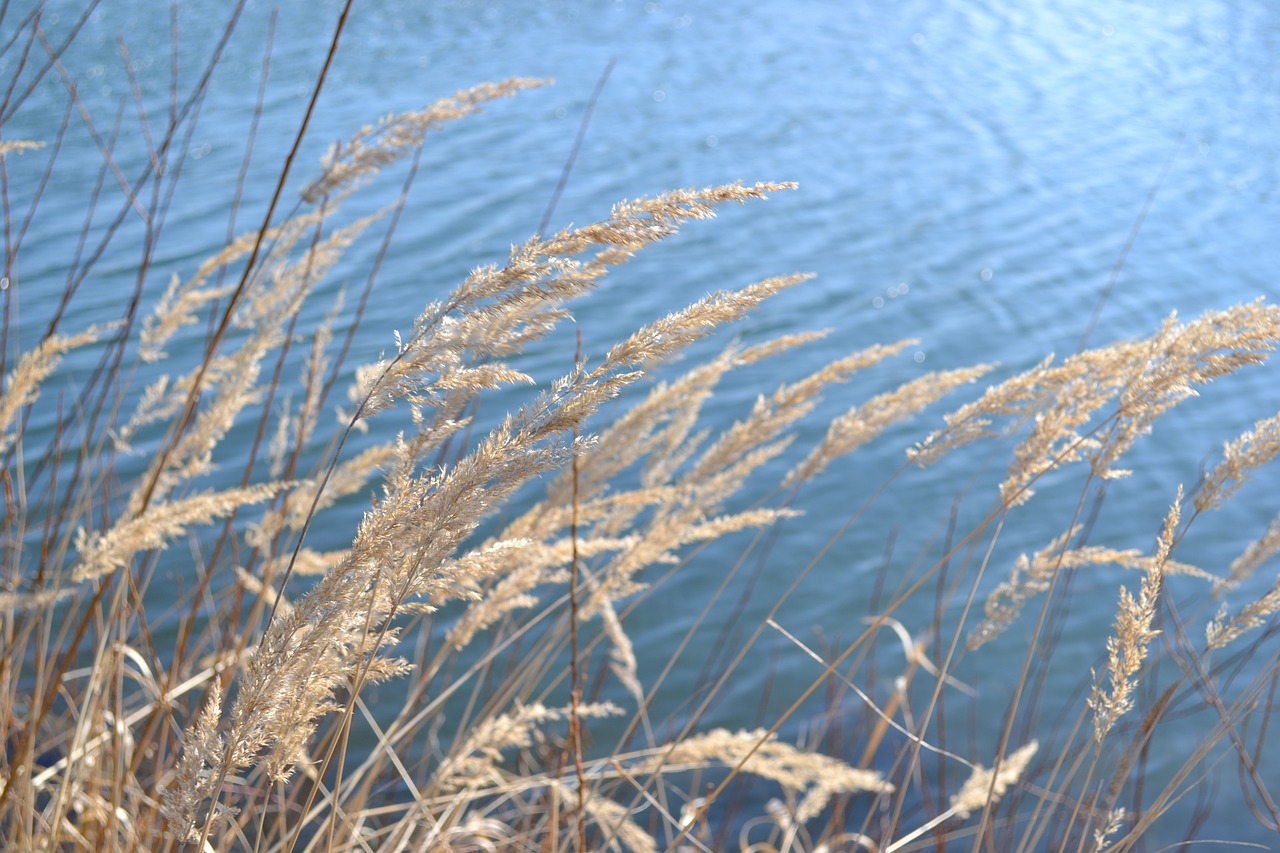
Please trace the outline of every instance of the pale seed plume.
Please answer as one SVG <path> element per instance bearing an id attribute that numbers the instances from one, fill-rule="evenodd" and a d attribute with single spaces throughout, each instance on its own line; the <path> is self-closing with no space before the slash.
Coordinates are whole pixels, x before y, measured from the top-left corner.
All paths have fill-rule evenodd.
<path id="1" fill-rule="evenodd" d="M 1034 739 L 1004 758 L 996 771 L 977 765 L 958 793 L 951 797 L 950 803 L 953 816 L 966 820 L 975 812 L 992 807 L 1005 795 L 1010 787 L 1020 781 L 1028 765 L 1038 750 L 1039 743 Z"/>
<path id="2" fill-rule="evenodd" d="M 983 397 L 946 417 L 947 428 L 935 431 L 907 454 L 912 461 L 924 465 L 963 445 L 989 435 L 993 417 L 1010 417 L 1015 427 L 1030 421 L 1031 430 L 1014 451 L 1015 459 L 1000 491 L 1007 506 L 1017 505 L 1032 496 L 1031 484 L 1047 470 L 1076 460 L 1088 460 L 1093 475 L 1105 479 L 1126 475 L 1115 463 L 1161 414 L 1196 393 L 1195 387 L 1249 365 L 1262 363 L 1280 339 L 1280 309 L 1258 301 L 1206 314 L 1183 326 L 1171 315 L 1156 334 L 1139 342 L 1123 342 L 1073 355 L 1056 368 L 1049 360 L 988 390 Z"/>
<path id="3" fill-rule="evenodd" d="M 24 140 L 4 140 L 0 142 L 0 157 L 13 153 L 21 154 L 28 151 L 37 150 L 45 147 L 46 143 L 42 141 Z"/>
<path id="4" fill-rule="evenodd" d="M 512 96 L 523 90 L 544 86 L 552 81 L 543 79 L 512 78 L 496 83 L 488 83 L 458 91 L 454 96 L 441 99 L 421 110 L 389 115 L 374 125 L 367 125 L 345 143 L 335 144 L 323 158 L 323 175 L 306 187 L 302 194 L 306 201 L 313 204 L 340 189 L 347 190 L 388 165 L 407 156 L 422 146 L 426 135 L 446 123 L 460 119 L 478 112 L 481 104 L 499 98 Z"/>
<path id="5" fill-rule="evenodd" d="M 163 548 L 193 525 L 202 525 L 227 516 L 240 507 L 268 500 L 290 487 L 290 483 L 282 481 L 248 487 L 198 493 L 185 498 L 152 504 L 140 515 L 122 520 L 104 533 L 78 532 L 76 547 L 81 558 L 72 575 L 73 582 L 80 583 L 96 579 L 126 566 L 132 557 L 139 552 Z"/>
<path id="6" fill-rule="evenodd" d="M 1223 459 L 1204 480 L 1194 498 L 1194 505 L 1197 511 L 1216 509 L 1240 487 L 1247 478 L 1249 473 L 1274 459 L 1280 452 L 1280 413 L 1258 421 L 1252 429 L 1224 446 Z"/>
<path id="7" fill-rule="evenodd" d="M 1206 627 L 1206 649 L 1211 650 L 1223 648 L 1251 630 L 1261 626 L 1271 617 L 1280 610 L 1280 578 L 1264 594 L 1254 601 L 1245 605 L 1232 617 L 1228 618 L 1226 604 L 1222 606 L 1217 615 Z"/>
<path id="8" fill-rule="evenodd" d="M 455 790 L 465 787 L 501 787 L 505 779 L 501 767 L 504 754 L 512 750 L 530 747 L 537 731 L 546 724 L 567 719 L 572 711 L 569 707 L 551 708 L 535 703 L 517 709 L 513 712 L 492 717 L 473 726 L 466 739 L 455 747 L 436 773 L 434 783 L 446 790 Z M 622 715 L 623 710 L 610 703 L 582 703 L 576 711 L 582 720 Z"/>
<path id="9" fill-rule="evenodd" d="M 1251 575 L 1265 562 L 1280 551 L 1280 516 L 1277 516 L 1270 524 L 1263 535 L 1249 544 L 1243 553 L 1231 563 L 1228 583 L 1235 586 Z"/>
<path id="10" fill-rule="evenodd" d="M 1153 627 L 1164 582 L 1164 569 L 1169 559 L 1180 519 L 1183 494 L 1180 486 L 1177 495 L 1166 517 L 1157 545 L 1155 559 L 1144 575 L 1139 594 L 1136 600 L 1125 588 L 1121 589 L 1120 604 L 1115 623 L 1115 634 L 1107 641 L 1110 693 L 1104 691 L 1102 684 L 1095 676 L 1095 685 L 1086 705 L 1094 712 L 1093 721 L 1096 742 L 1101 743 L 1119 718 L 1133 708 L 1139 674 L 1146 660 L 1150 643 L 1160 632 Z"/>
<path id="11" fill-rule="evenodd" d="M 1086 566 L 1114 564 L 1128 569 L 1149 572 L 1155 569 L 1161 558 L 1144 554 L 1137 549 L 1118 550 L 1101 546 L 1066 548 L 1066 543 L 1082 529 L 1078 526 L 1051 541 L 1045 548 L 1029 557 L 1020 555 L 1008 579 L 1000 584 L 985 600 L 985 619 L 971 633 L 966 645 L 971 650 L 976 649 L 1005 631 L 1019 615 L 1024 605 L 1034 597 L 1048 590 L 1053 577 L 1057 572 L 1075 570 Z M 1163 576 L 1185 575 L 1216 584 L 1221 583 L 1218 577 L 1198 567 L 1172 560 L 1165 556 L 1160 572 Z"/>
<path id="12" fill-rule="evenodd" d="M 802 797 L 796 812 L 797 819 L 803 822 L 819 814 L 834 795 L 858 792 L 892 793 L 895 788 L 877 772 L 851 767 L 836 759 L 816 753 L 804 752 L 778 740 L 762 731 L 732 731 L 717 729 L 658 749 L 658 757 L 641 762 L 637 768 L 637 773 L 663 773 L 685 768 L 721 765 L 733 767 L 741 763 L 744 772 L 778 782 L 785 789 Z"/>
<path id="13" fill-rule="evenodd" d="M 83 332 L 71 336 L 53 335 L 46 338 L 20 358 L 17 366 L 4 379 L 0 396 L 0 455 L 8 450 L 16 439 L 11 429 L 19 413 L 24 407 L 35 402 L 39 395 L 41 385 L 56 369 L 64 355 L 71 350 L 96 341 L 102 332 L 102 328 L 95 326 Z"/>
<path id="14" fill-rule="evenodd" d="M 890 426 L 913 415 L 961 385 L 973 382 L 985 375 L 993 368 L 988 364 L 973 367 L 930 373 L 874 398 L 833 420 L 823 441 L 811 451 L 808 457 L 789 472 L 783 483 L 784 487 L 814 477 L 835 460 L 850 453 L 870 441 Z"/>

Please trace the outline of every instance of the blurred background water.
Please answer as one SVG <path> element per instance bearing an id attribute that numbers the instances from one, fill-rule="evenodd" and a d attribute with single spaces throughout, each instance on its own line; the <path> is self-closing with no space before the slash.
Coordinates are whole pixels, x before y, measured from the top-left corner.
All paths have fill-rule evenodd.
<path id="1" fill-rule="evenodd" d="M 555 86 L 519 95 L 432 137 L 350 364 L 371 361 L 429 300 L 443 295 L 474 266 L 497 261 L 538 227 L 598 78 L 615 61 L 551 227 L 600 219 L 621 198 L 739 180 L 796 180 L 801 188 L 697 224 L 619 271 L 577 309 L 586 352 L 599 353 L 622 334 L 711 290 L 800 270 L 818 274 L 733 330 L 748 342 L 785 331 L 833 327 L 835 335 L 767 368 L 731 380 L 710 410 L 722 425 L 739 416 L 758 393 L 856 348 L 906 337 L 921 340 L 901 357 L 828 395 L 826 415 L 930 370 L 999 361 L 998 377 L 1075 350 L 1098 309 L 1091 345 L 1150 333 L 1173 310 L 1185 317 L 1253 298 L 1280 299 L 1280 6 L 1263 0 L 1185 2 L 950 0 L 858 4 L 773 0 L 744 4 L 623 0 L 422 3 L 357 0 L 293 177 L 297 189 L 315 175 L 324 148 L 384 114 L 416 108 L 456 89 L 510 76 L 555 77 Z M 958 464 L 909 473 L 825 554 L 779 616 L 805 642 L 854 638 L 871 606 L 871 580 L 887 559 L 891 584 L 937 548 L 956 494 L 970 487 L 970 521 L 987 508 L 1006 463 L 999 456 L 971 482 L 980 452 Z M 121 53 L 125 44 L 152 124 L 166 120 L 175 54 L 179 101 L 190 92 L 230 13 L 231 4 L 176 4 L 177 52 L 167 6 L 101 2 L 61 59 L 102 140 L 121 117 L 114 157 L 127 177 L 144 169 L 147 149 Z M 150 273 L 149 299 L 223 245 L 268 40 L 271 4 L 249 1 L 209 85 Z M 1130 459 L 1136 475 L 1111 489 L 1092 541 L 1148 549 L 1179 482 L 1191 486 L 1225 441 L 1280 408 L 1274 365 L 1233 377 L 1160 422 Z M 903 450 L 940 422 L 934 411 L 869 445 L 798 497 L 806 518 L 786 526 L 786 551 L 772 555 L 748 604 L 734 592 L 709 620 L 709 633 L 752 628 L 812 556 L 903 460 Z M 17 316 L 14 351 L 37 340 L 59 300 L 103 158 L 91 133 L 75 114 L 5 297 Z M 278 6 L 266 99 L 238 231 L 260 218 L 320 67 L 341 3 L 286 0 Z M 743 546 L 740 541 L 703 555 L 628 619 L 650 677 Z M 779 636 L 765 636 L 703 725 L 754 725 L 766 682 L 782 707 L 820 671 Z M 1074 704 L 1111 628 L 1120 576 L 1104 569 L 1074 579 L 1078 601 L 1054 661 L 1065 679 L 1047 695 Z M 1193 530 L 1177 556 L 1218 572 L 1276 516 L 1275 470 L 1264 469 L 1234 502 Z M 993 557 L 993 584 L 1019 552 L 1035 550 L 1063 531 L 1080 497 L 1080 479 L 1052 478 L 1005 529 Z M 109 248 L 70 304 L 66 329 L 114 318 L 134 286 L 137 253 Z M 1025 650 L 1017 630 L 963 661 L 959 674 L 998 715 Z M 51 71 L 3 127 L 4 139 L 50 139 L 66 111 L 66 84 Z M 1272 842 L 1247 812 L 1230 770 L 1204 837 Z M 709 655 L 709 640 L 674 673 L 653 716 L 680 715 Z M 572 365 L 572 339 L 560 335 L 534 348 L 523 367 L 547 382 Z M 1152 751 L 1152 777 L 1169 772 L 1203 730 L 1193 717 Z M 20 199 L 40 181 L 40 154 L 8 158 L 9 193 Z M 41 23 L 56 45 L 72 31 L 83 4 L 46 2 Z M 377 251 L 376 240 L 348 254 L 332 280 L 357 289 Z M 374 210 L 397 197 L 400 178 L 376 183 L 361 209 Z M 123 202 L 109 175 L 93 234 Z M 316 531 L 313 548 L 340 548 L 346 535 L 340 522 Z M 0 22 L 0 43 L 7 43 L 31 6 L 17 3 Z M 916 629 L 933 617 L 931 597 L 899 616 Z M 0 56 L 0 82 L 13 80 L 20 45 Z M 998 729 L 978 733 L 973 758 L 986 761 Z M 1269 584 L 1274 564 L 1234 599 L 1250 600 Z M 1190 623 L 1195 638 L 1210 611 L 1199 609 Z M 1178 820 L 1152 837 L 1178 839 Z M 119 247 L 139 225 L 126 216 Z M 352 528 L 365 503 L 346 508 Z M 1202 588 L 1174 585 L 1184 599 Z"/>

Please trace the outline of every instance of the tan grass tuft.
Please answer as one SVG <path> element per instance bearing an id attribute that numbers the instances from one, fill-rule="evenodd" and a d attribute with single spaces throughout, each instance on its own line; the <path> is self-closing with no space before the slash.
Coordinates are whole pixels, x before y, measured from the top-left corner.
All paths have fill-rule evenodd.
<path id="1" fill-rule="evenodd" d="M 0 157 L 13 153 L 21 154 L 28 151 L 37 150 L 45 147 L 46 143 L 42 141 L 24 140 L 4 140 L 0 142 Z"/>
<path id="2" fill-rule="evenodd" d="M 375 125 L 367 125 L 345 143 L 335 144 L 325 156 L 322 162 L 324 173 L 303 190 L 302 195 L 307 202 L 314 204 L 338 190 L 348 191 L 360 181 L 421 147 L 427 133 L 445 124 L 476 113 L 484 102 L 514 95 L 523 90 L 544 86 L 552 81 L 544 79 L 511 78 L 497 83 L 487 83 L 459 91 L 451 97 L 441 99 L 421 110 L 386 116 Z"/>
<path id="3" fill-rule="evenodd" d="M 1119 718 L 1133 708 L 1138 675 L 1146 659 L 1150 642 L 1160 633 L 1153 626 L 1164 579 L 1164 571 L 1172 549 L 1180 518 L 1183 494 L 1180 486 L 1177 495 L 1166 517 L 1157 545 L 1155 559 L 1148 567 L 1136 600 L 1125 588 L 1121 589 L 1120 604 L 1115 623 L 1115 633 L 1107 642 L 1109 656 L 1108 673 L 1111 689 L 1109 694 L 1105 692 L 1095 673 L 1095 686 L 1086 704 L 1093 712 L 1095 739 L 1100 744 Z"/>
<path id="4" fill-rule="evenodd" d="M 1267 560 L 1280 551 L 1280 516 L 1277 516 L 1270 524 L 1264 535 L 1254 541 L 1231 563 L 1228 583 L 1235 585 L 1251 575 Z"/>
<path id="5" fill-rule="evenodd" d="M 1021 779 L 1028 765 L 1038 750 L 1038 742 L 1033 740 L 1014 752 L 1006 756 L 995 772 L 977 765 L 958 793 L 952 796 L 950 802 L 951 810 L 955 817 L 967 820 L 973 812 L 993 807 L 1009 789 Z"/>
<path id="6" fill-rule="evenodd" d="M 1157 568 L 1161 557 L 1144 555 L 1137 549 L 1120 550 L 1099 546 L 1067 548 L 1066 543 L 1082 529 L 1078 526 L 1051 541 L 1045 548 L 1029 557 L 1020 555 L 1008 579 L 1000 584 L 986 599 L 984 619 L 968 638 L 967 646 L 972 651 L 1002 633 L 1012 624 L 1028 601 L 1049 589 L 1053 576 L 1060 571 L 1074 570 L 1090 565 L 1116 564 L 1128 569 L 1149 572 Z M 1201 568 L 1169 559 L 1166 554 L 1160 567 L 1161 576 L 1185 575 L 1217 584 L 1221 579 Z"/>
<path id="7" fill-rule="evenodd" d="M 568 719 L 571 708 L 551 708 L 535 703 L 480 722 L 473 726 L 465 740 L 456 746 L 437 772 L 433 782 L 446 791 L 470 787 L 501 787 L 505 780 L 499 769 L 505 752 L 516 749 L 526 749 L 531 746 L 537 729 L 548 723 Z M 587 719 L 617 716 L 624 712 L 612 703 L 584 703 L 576 709 L 580 718 Z"/>
<path id="8" fill-rule="evenodd" d="M 636 702 L 638 706 L 644 704 L 644 689 L 638 676 L 638 665 L 631 639 L 623 629 L 621 622 L 611 602 L 606 602 L 599 608 L 599 613 L 605 633 L 610 643 L 610 670 Z"/>
<path id="9" fill-rule="evenodd" d="M 874 398 L 861 406 L 852 408 L 831 423 L 826 436 L 804 461 L 791 470 L 783 482 L 784 487 L 814 477 L 836 459 L 852 452 L 878 435 L 890 426 L 913 415 L 961 385 L 973 382 L 985 375 L 993 368 L 988 364 L 973 367 L 930 373 Z"/>
<path id="10" fill-rule="evenodd" d="M 9 431 L 19 412 L 38 398 L 41 384 L 51 375 L 61 361 L 62 356 L 69 351 L 93 342 L 98 339 L 103 329 L 95 326 L 81 333 L 69 336 L 51 335 L 21 357 L 15 369 L 5 376 L 0 397 L 0 453 L 5 453 L 15 440 L 15 436 Z"/>
<path id="11" fill-rule="evenodd" d="M 1262 466 L 1280 454 L 1280 412 L 1274 416 L 1257 421 L 1253 429 L 1234 440 L 1224 445 L 1224 458 L 1204 480 L 1194 498 L 1194 505 L 1197 511 L 1216 509 L 1242 485 L 1249 472 Z"/>
<path id="12" fill-rule="evenodd" d="M 215 492 L 202 492 L 183 499 L 154 504 L 139 516 L 123 520 L 104 533 L 78 533 L 76 545 L 81 560 L 74 570 L 73 581 L 79 583 L 96 579 L 125 566 L 136 553 L 165 547 L 192 526 L 206 524 L 216 519 L 226 517 L 240 507 L 268 500 L 291 486 L 287 481 L 241 488 L 236 488 Z"/>
<path id="13" fill-rule="evenodd" d="M 659 749 L 659 757 L 641 763 L 636 772 L 658 773 L 723 764 L 732 767 L 742 763 L 742 771 L 775 781 L 792 794 L 803 795 L 794 815 L 802 823 L 818 815 L 835 794 L 861 792 L 891 793 L 895 788 L 877 772 L 851 767 L 834 758 L 801 750 L 780 741 L 763 731 L 731 731 L 717 729 Z"/>
<path id="14" fill-rule="evenodd" d="M 1105 824 L 1099 826 L 1094 832 L 1094 852 L 1099 853 L 1106 848 L 1109 840 L 1122 826 L 1127 816 L 1126 808 L 1120 807 L 1111 810 L 1107 815 L 1107 820 Z"/>
<path id="15" fill-rule="evenodd" d="M 639 374 L 622 369 L 674 351 L 678 346 L 706 334 L 712 324 L 733 319 L 789 282 L 780 281 L 751 286 L 739 293 L 720 294 L 657 325 L 670 331 L 670 338 L 643 333 L 636 339 L 647 342 L 612 354 L 591 373 L 578 366 L 533 403 L 510 415 L 452 468 L 415 475 L 407 465 L 391 471 L 385 495 L 360 526 L 350 551 L 310 592 L 270 626 L 241 676 L 239 692 L 231 710 L 227 755 L 208 771 L 219 778 L 252 764 L 261 765 L 271 780 L 284 779 L 302 755 L 302 748 L 321 716 L 335 709 L 334 691 L 342 684 L 363 678 L 388 677 L 397 669 L 377 664 L 382 646 L 389 641 L 389 620 L 414 597 L 455 595 L 481 579 L 489 567 L 465 569 L 449 559 L 485 515 L 533 477 L 550 470 L 591 445 L 587 439 L 566 443 L 561 439 Z"/>
<path id="16" fill-rule="evenodd" d="M 184 732 L 182 756 L 164 793 L 164 808 L 169 820 L 169 832 L 180 841 L 189 842 L 199 840 L 205 820 L 214 823 L 232 816 L 235 810 L 216 804 L 212 806 L 216 811 L 206 818 L 201 813 L 213 794 L 216 780 L 207 770 L 220 762 L 225 742 L 217 727 L 222 711 L 222 691 L 216 681 L 211 684 L 205 704 L 193 724 Z"/>
<path id="17" fill-rule="evenodd" d="M 1254 601 L 1244 605 L 1236 615 L 1228 619 L 1225 603 L 1217 615 L 1206 628 L 1206 650 L 1213 650 L 1223 648 L 1247 632 L 1264 624 L 1268 618 L 1280 611 L 1280 579 L 1276 580 L 1267 592 Z"/>
<path id="18" fill-rule="evenodd" d="M 587 815 L 603 836 L 616 838 L 623 848 L 634 853 L 657 853 L 660 849 L 655 840 L 634 821 L 631 813 L 627 808 L 607 797 L 599 795 L 591 795 L 584 800 L 584 807 Z M 568 789 L 562 785 L 555 785 L 554 790 L 561 799 L 564 807 L 572 810 L 577 807 L 577 792 Z"/>

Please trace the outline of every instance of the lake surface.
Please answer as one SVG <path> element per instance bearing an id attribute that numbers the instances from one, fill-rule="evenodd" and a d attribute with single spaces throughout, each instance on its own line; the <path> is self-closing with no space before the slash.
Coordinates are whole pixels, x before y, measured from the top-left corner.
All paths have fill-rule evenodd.
<path id="1" fill-rule="evenodd" d="M 603 218 L 616 200 L 682 187 L 755 180 L 797 180 L 800 188 L 696 224 L 612 275 L 577 311 L 586 353 L 598 353 L 637 325 L 709 292 L 796 270 L 818 274 L 731 331 L 749 341 L 788 331 L 834 328 L 833 336 L 727 385 L 710 414 L 730 423 L 759 393 L 870 343 L 919 338 L 905 354 L 828 395 L 826 415 L 927 371 L 997 361 L 999 378 L 1077 348 L 1097 308 L 1090 344 L 1152 333 L 1171 311 L 1185 318 L 1259 297 L 1280 302 L 1280 5 L 1265 1 L 1192 3 L 963 1 L 850 4 L 789 0 L 736 3 L 582 2 L 357 2 L 294 174 L 298 188 L 312 177 L 324 148 L 384 114 L 416 108 L 463 87 L 512 76 L 555 77 L 555 86 L 518 95 L 432 137 L 351 363 L 373 360 L 429 301 L 537 230 L 597 80 L 614 61 L 551 227 Z M 894 569 L 937 554 L 952 502 L 975 472 L 975 452 L 961 464 L 911 471 L 823 556 L 778 619 L 805 641 L 856 637 L 890 540 Z M 185 277 L 221 246 L 260 76 L 271 6 L 251 1 L 210 84 L 148 285 L 154 299 L 173 271 Z M 1092 541 L 1148 549 L 1179 483 L 1190 487 L 1226 441 L 1280 408 L 1280 373 L 1274 364 L 1233 378 L 1162 420 L 1129 460 L 1136 475 L 1111 489 Z M 125 104 L 116 158 L 124 175 L 138 175 L 147 156 L 116 37 L 123 35 L 153 122 L 169 105 L 170 17 L 143 4 L 101 3 L 62 60 L 103 137 Z M 786 550 L 773 553 L 749 604 L 716 611 L 708 634 L 756 624 L 792 578 L 903 460 L 903 450 L 940 422 L 939 407 L 863 449 L 798 496 L 806 518 L 786 525 Z M 21 294 L 20 337 L 29 344 L 55 308 L 102 159 L 90 134 L 74 120 L 7 298 Z M 243 203 L 245 224 L 260 216 L 324 56 L 340 3 L 287 1 L 279 7 L 264 114 Z M 1280 490 L 1274 467 L 1264 470 L 1223 510 L 1199 521 L 1176 556 L 1219 573 L 1277 514 Z M 628 618 L 638 648 L 662 650 L 693 620 L 744 541 L 704 554 Z M 1080 680 L 1104 653 L 1121 578 L 1111 569 L 1075 578 L 1076 603 L 1054 661 L 1068 676 L 1048 697 L 1077 702 Z M 801 691 L 818 671 L 780 636 L 765 636 L 755 654 L 773 663 L 743 669 L 704 725 L 753 726 L 765 680 L 778 698 Z M 1062 531 L 1081 494 L 1078 479 L 1050 481 L 1000 536 L 989 577 L 996 583 L 1019 552 L 1036 550 Z M 81 289 L 65 324 L 70 330 L 115 317 L 133 285 L 132 255 L 104 256 Z M 179 92 L 188 93 L 229 12 L 179 2 Z M 987 697 L 999 697 L 1026 654 L 1015 631 L 964 660 L 957 675 Z M 4 138 L 48 139 L 65 109 L 65 86 L 51 73 L 3 128 Z M 1273 843 L 1247 812 L 1229 759 L 1205 837 Z M 522 367 L 547 382 L 572 366 L 572 339 L 560 335 L 536 347 Z M 987 509 L 1008 457 L 997 456 L 979 475 L 962 519 Z M 48 2 L 43 23 L 55 43 L 68 33 L 82 5 Z M 357 289 L 377 245 L 353 250 L 332 279 Z M 695 651 L 668 683 L 672 697 L 694 691 L 704 662 Z M 1169 755 L 1182 755 L 1199 735 L 1194 723 L 1169 730 Z M 361 209 L 373 210 L 396 198 L 400 178 L 377 183 Z M 39 178 L 10 157 L 10 192 L 19 196 Z M 1232 602 L 1252 600 L 1275 576 L 1274 560 Z M 933 615 L 930 595 L 918 613 L 899 613 L 907 625 L 924 626 Z M 1213 610 L 1188 603 L 1193 637 Z M 26 10 L 21 2 L 0 25 L 3 42 Z M 1179 840 L 1182 821 L 1172 820 L 1152 840 Z M 987 761 L 995 733 L 985 732 L 972 759 Z M 683 711 L 677 698 L 654 708 L 655 720 Z M 8 85 L 16 55 L 0 57 L 0 81 Z M 665 659 L 641 659 L 641 676 L 657 673 Z M 1152 777 L 1173 769 L 1152 755 Z"/>

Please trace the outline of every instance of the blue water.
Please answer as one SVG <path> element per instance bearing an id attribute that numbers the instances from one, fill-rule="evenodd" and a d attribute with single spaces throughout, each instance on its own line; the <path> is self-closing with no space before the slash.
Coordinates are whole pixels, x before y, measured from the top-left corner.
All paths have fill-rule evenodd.
<path id="1" fill-rule="evenodd" d="M 828 326 L 837 333 L 781 362 L 731 380 L 710 413 L 727 424 L 761 391 L 871 342 L 920 338 L 906 354 L 829 395 L 826 415 L 929 370 L 999 361 L 998 377 L 1075 349 L 1100 304 L 1091 344 L 1149 333 L 1173 310 L 1186 317 L 1260 296 L 1280 302 L 1280 6 L 1266 1 L 1177 3 L 976 1 L 855 4 L 769 0 L 749 4 L 597 2 L 357 2 L 294 175 L 301 188 L 327 145 L 384 114 L 417 107 L 464 86 L 515 75 L 556 78 L 555 86 L 501 102 L 433 137 L 350 363 L 372 360 L 429 300 L 443 294 L 475 265 L 497 261 L 538 226 L 597 78 L 615 61 L 552 227 L 600 219 L 617 199 L 737 180 L 797 180 L 801 188 L 697 224 L 628 265 L 578 308 L 585 351 L 597 353 L 636 325 L 709 291 L 793 271 L 815 271 L 817 280 L 782 296 L 734 331 L 745 339 Z M 778 617 L 801 639 L 856 637 L 889 538 L 895 541 L 888 586 L 937 556 L 951 503 L 983 457 L 977 452 L 959 463 L 907 474 L 823 557 Z M 270 5 L 250 2 L 213 78 L 147 284 L 150 297 L 222 245 L 262 64 Z M 1093 541 L 1147 549 L 1179 482 L 1190 486 L 1224 441 L 1280 408 L 1275 366 L 1244 372 L 1162 420 L 1129 461 L 1137 474 L 1110 489 Z M 125 38 L 151 122 L 163 123 L 169 103 L 170 19 L 147 4 L 100 4 L 62 60 L 103 138 L 125 103 L 115 156 L 124 176 L 143 169 L 147 149 L 116 39 Z M 749 630 L 817 550 L 902 461 L 902 450 L 940 421 L 934 410 L 861 451 L 798 497 L 806 519 L 786 525 L 786 548 L 773 552 L 751 603 L 715 611 L 709 636 L 735 620 Z M 102 157 L 84 125 L 75 117 L 5 298 L 17 301 L 21 342 L 36 340 L 60 295 Z M 285 2 L 276 25 L 269 84 L 239 231 L 261 216 L 275 173 L 298 125 L 340 4 Z M 648 678 L 744 545 L 740 540 L 691 565 L 628 619 Z M 1227 508 L 1198 521 L 1177 556 L 1219 572 L 1278 512 L 1275 469 L 1265 469 Z M 1103 650 L 1121 577 L 1105 570 L 1075 578 L 1076 603 L 1054 662 L 1066 676 L 1048 695 L 1068 703 Z M 751 659 L 779 661 L 742 670 L 704 725 L 752 725 L 766 678 L 777 698 L 797 694 L 819 671 L 778 635 L 766 635 Z M 1052 479 L 1004 531 L 991 562 L 993 583 L 1020 551 L 1037 549 L 1064 528 L 1080 495 L 1079 479 Z M 137 254 L 123 249 L 98 261 L 63 321 L 69 330 L 115 317 L 133 287 Z M 178 95 L 186 97 L 228 13 L 179 3 Z M 52 71 L 3 129 L 4 138 L 50 139 L 66 106 L 65 86 Z M 959 678 L 997 698 L 1026 653 L 1017 631 L 962 661 Z M 1240 802 L 1230 759 L 1205 837 L 1271 842 Z M 542 381 L 566 371 L 573 344 L 563 335 L 534 348 L 523 367 Z M 339 282 L 357 291 L 377 245 L 352 250 L 308 316 L 321 316 Z M 999 456 L 979 477 L 960 517 L 972 523 L 988 505 L 1005 463 Z M 20 199 L 38 180 L 41 153 L 8 158 L 10 193 Z M 47 3 L 42 23 L 57 43 L 80 13 L 79 3 Z M 669 682 L 669 696 L 688 696 L 703 664 L 696 649 Z M 1203 719 L 1169 731 L 1169 755 L 1180 754 L 1201 735 Z M 399 193 L 399 176 L 377 182 L 359 210 L 379 208 Z M 109 175 L 94 234 L 123 201 Z M 932 596 L 898 616 L 917 628 L 932 618 Z M 1237 599 L 1254 598 L 1274 577 L 1274 562 Z M 20 2 L 0 24 L 4 43 L 27 10 Z M 137 221 L 130 217 L 112 246 L 136 245 Z M 0 56 L 0 83 L 12 79 L 17 47 Z M 1107 282 L 1137 224 L 1141 226 L 1113 287 Z M 320 550 L 344 544 L 326 527 L 310 544 Z M 678 698 L 658 700 L 655 719 L 683 711 Z M 987 761 L 993 725 L 972 758 Z M 1180 820 L 1152 838 L 1178 840 Z M 1194 638 L 1209 613 L 1199 609 L 1190 628 Z M 1152 776 L 1169 771 L 1153 755 Z"/>

